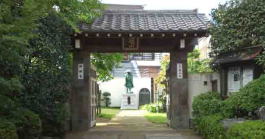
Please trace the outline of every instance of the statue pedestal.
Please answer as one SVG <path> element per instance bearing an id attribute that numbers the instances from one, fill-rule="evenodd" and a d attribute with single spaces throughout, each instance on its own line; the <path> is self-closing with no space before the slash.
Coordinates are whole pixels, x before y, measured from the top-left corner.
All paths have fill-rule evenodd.
<path id="1" fill-rule="evenodd" d="M 121 105 L 121 109 L 138 109 L 138 99 L 136 94 L 123 94 L 122 96 Z"/>

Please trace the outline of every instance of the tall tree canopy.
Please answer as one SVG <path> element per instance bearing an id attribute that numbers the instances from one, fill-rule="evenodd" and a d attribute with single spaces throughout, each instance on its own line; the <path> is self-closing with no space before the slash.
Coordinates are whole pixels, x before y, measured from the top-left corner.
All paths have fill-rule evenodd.
<path id="1" fill-rule="evenodd" d="M 7 100 L 11 103 L 16 103 L 16 109 L 20 110 L 15 117 L 20 117 L 25 119 L 29 119 L 38 117 L 31 113 L 35 112 L 41 118 L 44 134 L 49 135 L 62 135 L 67 117 L 67 109 L 66 104 L 69 99 L 70 86 L 71 80 L 71 55 L 68 50 L 71 46 L 71 35 L 74 31 L 78 31 L 78 23 L 83 22 L 90 23 L 94 18 L 100 14 L 100 10 L 103 8 L 98 0 L 1 0 L 0 3 L 0 90 L 0 101 Z M 111 69 L 118 64 L 121 59 L 120 55 L 116 54 L 94 54 L 92 61 L 98 70 L 100 79 L 107 80 L 111 77 Z M 25 133 L 22 138 L 33 138 L 24 131 L 34 131 L 36 127 L 40 127 L 36 121 L 15 119 L 17 128 Z M 0 119 L 6 118 L 6 109 L 9 104 L 1 103 L 0 108 Z M 28 112 L 28 110 L 21 110 L 20 106 L 29 109 L 34 112 Z M 39 133 L 31 133 L 35 136 L 39 136 Z M 23 117 L 24 113 L 26 117 Z"/>
<path id="2" fill-rule="evenodd" d="M 219 5 L 218 8 L 213 10 L 211 15 L 213 19 L 212 24 L 210 28 L 210 33 L 212 36 L 211 40 L 212 46 L 212 56 L 217 56 L 228 51 L 240 49 L 244 47 L 257 46 L 261 46 L 265 48 L 265 1 L 263 0 L 231 0 L 223 5 Z M 265 65 L 265 52 L 258 59 L 258 63 Z"/>

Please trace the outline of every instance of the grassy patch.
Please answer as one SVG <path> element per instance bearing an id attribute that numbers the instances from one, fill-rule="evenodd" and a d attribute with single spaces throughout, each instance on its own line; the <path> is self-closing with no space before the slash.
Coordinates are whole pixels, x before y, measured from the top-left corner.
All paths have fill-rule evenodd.
<path id="1" fill-rule="evenodd" d="M 98 117 L 106 119 L 110 119 L 114 117 L 120 110 L 120 108 L 103 108 L 101 109 L 101 113 L 102 114 L 98 115 Z"/>
<path id="2" fill-rule="evenodd" d="M 149 121 L 153 123 L 162 124 L 166 124 L 167 122 L 167 117 L 166 113 L 151 113 L 149 112 L 145 114 L 145 118 Z"/>

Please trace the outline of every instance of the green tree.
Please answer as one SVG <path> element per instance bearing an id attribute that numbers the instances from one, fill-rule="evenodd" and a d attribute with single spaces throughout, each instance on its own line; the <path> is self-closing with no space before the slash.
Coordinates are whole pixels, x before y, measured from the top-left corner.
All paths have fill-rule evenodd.
<path id="1" fill-rule="evenodd" d="M 195 50 L 189 53 L 188 54 L 188 61 L 187 59 L 188 67 L 188 72 L 191 73 L 203 73 L 212 72 L 211 68 L 210 67 L 210 61 L 212 60 L 208 59 L 199 60 L 201 59 L 199 59 L 200 53 L 198 49 L 193 49 Z"/>
<path id="2" fill-rule="evenodd" d="M 155 79 L 155 83 L 158 84 L 161 89 L 165 89 L 165 85 L 164 83 L 166 79 L 166 74 L 169 64 L 170 60 L 170 56 L 169 55 L 165 55 L 162 59 L 161 61 L 161 65 L 159 74 L 158 75 Z"/>
<path id="3" fill-rule="evenodd" d="M 211 40 L 212 46 L 212 56 L 217 56 L 223 53 L 230 52 L 228 51 L 241 49 L 245 47 L 256 46 L 260 46 L 265 47 L 265 17 L 264 19 L 265 11 L 265 0 L 229 0 L 226 4 L 222 5 L 212 11 L 212 18 L 213 18 L 210 29 L 210 33 L 212 36 Z M 257 58 L 258 63 L 265 66 L 265 52 Z"/>
<path id="4" fill-rule="evenodd" d="M 99 81 L 107 81 L 113 79 L 112 73 L 111 73 L 113 68 L 119 66 L 120 63 L 123 59 L 123 55 L 119 53 L 104 53 L 106 54 L 98 53 L 93 53 L 91 57 L 91 63 L 96 67 L 97 77 Z"/>
<path id="5" fill-rule="evenodd" d="M 28 46 L 28 54 L 24 57 L 25 60 L 23 74 L 21 78 L 25 89 L 21 95 L 20 94 L 20 99 L 23 105 L 40 115 L 43 124 L 43 133 L 46 135 L 61 135 L 64 131 L 64 125 L 68 115 L 67 110 L 65 103 L 67 103 L 70 91 L 71 75 L 71 57 L 69 53 L 69 50 L 71 42 L 71 38 L 70 36 L 73 32 L 71 26 L 67 25 L 66 22 L 55 13 L 50 13 L 48 16 L 39 20 L 39 25 L 36 31 L 39 34 L 35 38 L 31 40 Z"/>

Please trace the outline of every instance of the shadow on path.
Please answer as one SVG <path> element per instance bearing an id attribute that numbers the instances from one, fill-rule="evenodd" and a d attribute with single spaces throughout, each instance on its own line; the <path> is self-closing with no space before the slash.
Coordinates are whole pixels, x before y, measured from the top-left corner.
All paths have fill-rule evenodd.
<path id="1" fill-rule="evenodd" d="M 88 131 L 81 132 L 77 133 L 69 133 L 66 137 L 66 139 L 199 139 L 201 138 L 197 135 L 191 130 L 174 130 L 170 128 L 166 125 L 158 124 L 154 124 L 148 121 L 144 118 L 144 115 L 146 111 L 142 110 L 123 110 L 117 114 L 114 118 L 107 122 L 98 122 L 96 126 Z"/>

